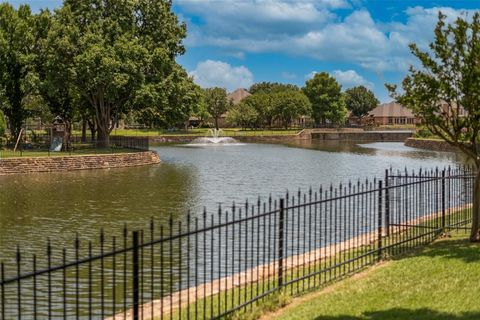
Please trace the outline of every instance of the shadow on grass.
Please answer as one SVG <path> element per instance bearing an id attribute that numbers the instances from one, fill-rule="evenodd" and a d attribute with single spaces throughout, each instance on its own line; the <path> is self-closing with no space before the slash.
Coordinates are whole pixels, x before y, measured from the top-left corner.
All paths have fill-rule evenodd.
<path id="1" fill-rule="evenodd" d="M 338 315 L 340 316 L 319 316 L 313 319 L 318 320 L 372 320 L 397 319 L 420 320 L 476 320 L 480 319 L 480 312 L 469 312 L 458 315 L 440 312 L 426 308 L 413 310 L 398 308 L 393 308 L 393 309 L 363 313 L 362 316 Z"/>
<path id="2" fill-rule="evenodd" d="M 392 260 L 400 260 L 422 256 L 432 258 L 437 257 L 449 259 L 457 259 L 467 263 L 480 262 L 480 243 L 471 243 L 466 235 L 465 239 L 451 240 L 447 238 L 443 241 L 434 242 L 425 247 L 418 249 L 406 254 L 392 257 Z"/>

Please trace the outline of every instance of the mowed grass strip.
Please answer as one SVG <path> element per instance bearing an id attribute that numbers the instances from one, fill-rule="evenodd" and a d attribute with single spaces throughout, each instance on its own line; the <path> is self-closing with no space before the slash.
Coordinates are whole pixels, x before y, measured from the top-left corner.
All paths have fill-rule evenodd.
<path id="1" fill-rule="evenodd" d="M 454 234 L 450 237 L 444 238 L 407 255 L 403 255 L 383 263 L 355 276 L 342 281 L 315 293 L 310 294 L 293 301 L 289 306 L 274 313 L 264 315 L 262 320 L 273 319 L 358 320 L 397 319 L 434 319 L 439 320 L 456 319 L 467 320 L 480 319 L 480 244 L 473 244 L 468 241 L 466 233 Z"/>

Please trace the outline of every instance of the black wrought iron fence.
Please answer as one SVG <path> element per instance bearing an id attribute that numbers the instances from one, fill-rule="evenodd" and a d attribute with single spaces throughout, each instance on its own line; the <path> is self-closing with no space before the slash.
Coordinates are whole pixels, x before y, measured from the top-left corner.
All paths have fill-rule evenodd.
<path id="1" fill-rule="evenodd" d="M 250 310 L 256 304 L 280 292 L 287 292 L 294 295 L 323 285 L 364 268 L 386 257 L 400 253 L 433 240 L 445 230 L 466 229 L 471 217 L 473 172 L 467 168 L 448 169 L 442 170 L 396 173 L 387 170 L 385 179 L 360 181 L 286 195 L 282 198 L 231 206 L 227 211 L 220 207 L 215 213 L 202 212 L 199 216 L 190 214 L 179 220 L 170 219 L 168 224 L 158 226 L 152 221 L 146 230 L 128 230 L 126 226 L 120 235 L 108 237 L 102 232 L 96 242 L 80 243 L 77 236 L 73 250 L 48 246 L 44 253 L 26 257 L 19 248 L 14 263 L 0 264 L 0 319 L 215 319 Z"/>
<path id="2" fill-rule="evenodd" d="M 46 134 L 35 134 L 37 135 L 21 140 L 18 144 L 10 145 L 9 148 L 0 149 L 0 158 L 32 156 L 59 156 L 80 154 L 119 153 L 139 151 L 149 150 L 149 138 L 138 136 L 110 136 L 108 140 L 86 138 L 79 135 L 73 135 L 69 137 L 68 141 L 55 142 L 51 136 Z"/>

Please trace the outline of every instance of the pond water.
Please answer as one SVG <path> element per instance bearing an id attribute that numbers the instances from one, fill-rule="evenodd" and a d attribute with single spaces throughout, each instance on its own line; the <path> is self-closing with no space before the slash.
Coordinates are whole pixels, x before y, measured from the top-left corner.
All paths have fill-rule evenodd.
<path id="1" fill-rule="evenodd" d="M 204 206 L 213 213 L 219 204 L 229 206 L 234 201 L 239 204 L 244 203 L 245 199 L 256 200 L 258 196 L 264 199 L 270 195 L 278 197 L 288 190 L 315 188 L 325 185 L 370 177 L 383 177 L 386 168 L 405 169 L 431 168 L 438 166 L 454 165 L 462 160 L 456 154 L 424 151 L 406 147 L 401 143 L 371 143 L 307 141 L 285 144 L 250 144 L 231 146 L 214 146 L 195 148 L 174 145 L 153 147 L 160 155 L 162 163 L 158 166 L 107 170 L 84 171 L 0 177 L 0 260 L 9 261 L 13 259 L 17 244 L 26 253 L 43 253 L 49 237 L 54 247 L 67 246 L 71 248 L 76 232 L 82 241 L 97 239 L 101 227 L 109 234 L 120 234 L 125 223 L 131 228 L 146 228 L 152 217 L 163 222 L 171 215 L 175 217 L 186 215 L 189 209 L 193 214 L 200 214 Z"/>

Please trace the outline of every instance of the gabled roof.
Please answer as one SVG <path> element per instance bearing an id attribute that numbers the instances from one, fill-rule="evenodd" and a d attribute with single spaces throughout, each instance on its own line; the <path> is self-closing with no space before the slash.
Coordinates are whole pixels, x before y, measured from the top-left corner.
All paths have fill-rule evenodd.
<path id="1" fill-rule="evenodd" d="M 232 102 L 235 105 L 245 98 L 251 95 L 246 89 L 242 88 L 239 88 L 227 95 L 227 100 Z"/>
<path id="2" fill-rule="evenodd" d="M 379 117 L 404 117 L 411 118 L 415 117 L 412 111 L 396 102 L 393 101 L 389 103 L 380 104 L 369 113 L 370 116 Z"/>

